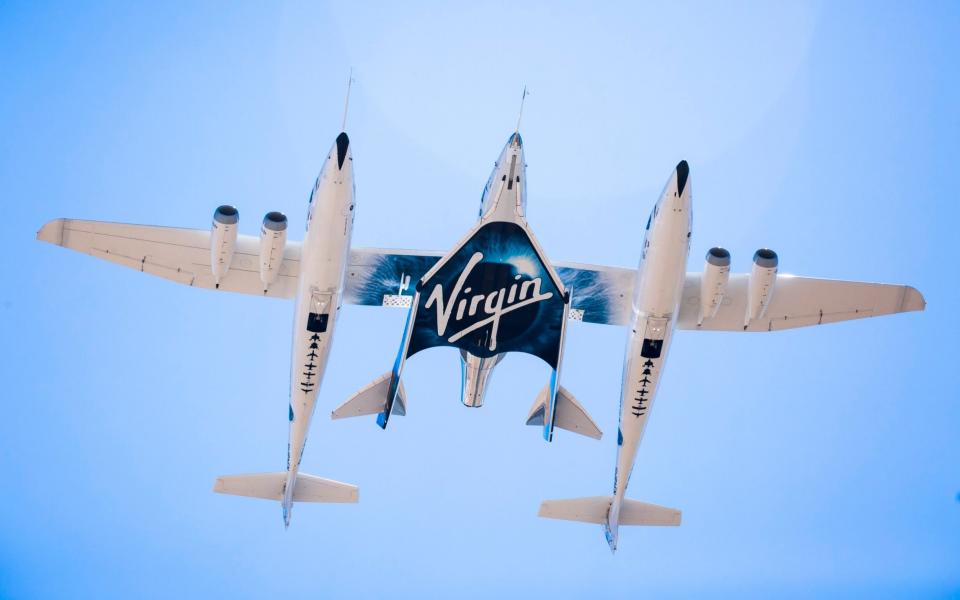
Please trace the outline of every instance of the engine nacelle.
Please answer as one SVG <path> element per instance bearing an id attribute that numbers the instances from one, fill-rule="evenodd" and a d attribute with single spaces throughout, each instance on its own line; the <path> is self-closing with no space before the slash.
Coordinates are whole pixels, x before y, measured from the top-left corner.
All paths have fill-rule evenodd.
<path id="1" fill-rule="evenodd" d="M 265 289 L 277 278 L 282 263 L 287 236 L 288 221 L 286 216 L 279 212 L 269 212 L 264 217 L 261 230 L 259 260 L 260 258 L 260 277 Z"/>
<path id="2" fill-rule="evenodd" d="M 700 301 L 700 311 L 697 325 L 703 324 L 704 319 L 709 319 L 715 316 L 724 296 L 729 278 L 731 259 L 730 252 L 723 248 L 715 247 L 709 250 L 706 255 L 704 271 L 701 278 Z"/>
<path id="3" fill-rule="evenodd" d="M 237 241 L 239 214 L 235 207 L 227 205 L 221 205 L 214 211 L 211 236 L 211 268 L 216 286 L 219 287 L 220 280 L 224 277 L 230 268 Z"/>
<path id="4" fill-rule="evenodd" d="M 765 248 L 756 251 L 753 258 L 753 264 L 748 287 L 748 306 L 744 324 L 745 329 L 753 319 L 762 318 L 772 298 L 778 268 L 778 256 L 774 251 Z"/>

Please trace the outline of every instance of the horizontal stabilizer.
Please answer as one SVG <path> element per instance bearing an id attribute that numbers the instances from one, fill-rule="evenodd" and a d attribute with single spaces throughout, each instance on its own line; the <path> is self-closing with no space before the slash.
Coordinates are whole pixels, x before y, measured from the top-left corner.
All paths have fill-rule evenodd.
<path id="1" fill-rule="evenodd" d="M 562 500 L 550 500 L 542 502 L 538 514 L 541 517 L 599 524 L 606 524 L 613 496 L 596 496 Z M 663 506 L 628 499 L 624 499 L 620 510 L 619 525 L 678 526 L 681 522 L 681 511 Z"/>
<path id="2" fill-rule="evenodd" d="M 554 426 L 576 433 L 599 440 L 602 436 L 602 432 L 583 407 L 567 389 L 560 385 L 556 398 L 557 403 Z M 544 420 L 550 395 L 550 386 L 548 383 L 539 393 L 528 415 L 526 425 L 539 426 L 544 425 Z"/>
<path id="3" fill-rule="evenodd" d="M 212 490 L 218 493 L 283 501 L 284 487 L 288 476 L 287 472 L 277 472 L 218 477 Z M 299 502 L 352 503 L 358 502 L 358 487 L 353 485 L 305 474 L 297 474 L 292 501 Z"/>
<path id="4" fill-rule="evenodd" d="M 360 390 L 349 399 L 334 410 L 331 415 L 331 419 L 337 419 L 367 415 L 377 414 L 384 411 L 387 405 L 387 396 L 392 372 L 388 372 L 376 379 Z M 393 409 L 393 415 L 405 416 L 405 391 L 401 380 L 399 384 L 397 395 Z"/>

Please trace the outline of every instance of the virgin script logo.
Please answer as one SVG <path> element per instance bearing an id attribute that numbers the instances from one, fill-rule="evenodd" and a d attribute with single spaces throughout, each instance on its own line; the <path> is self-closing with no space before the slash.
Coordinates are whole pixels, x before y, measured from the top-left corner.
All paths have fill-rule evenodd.
<path id="1" fill-rule="evenodd" d="M 553 292 L 541 293 L 541 277 L 520 282 L 521 275 L 515 275 L 515 281 L 509 288 L 503 287 L 488 293 L 469 294 L 473 291 L 470 287 L 464 288 L 465 283 L 476 265 L 481 262 L 484 256 L 481 252 L 475 252 L 458 278 L 451 293 L 445 301 L 443 285 L 439 283 L 435 285 L 424 306 L 427 310 L 436 304 L 437 322 L 437 336 L 445 337 L 452 315 L 454 328 L 466 318 L 471 322 L 480 310 L 485 317 L 451 333 L 447 339 L 450 344 L 454 343 L 469 333 L 492 324 L 489 346 L 490 351 L 496 350 L 499 325 L 502 316 L 518 309 L 552 298 Z M 454 317 L 454 306 L 457 312 Z"/>

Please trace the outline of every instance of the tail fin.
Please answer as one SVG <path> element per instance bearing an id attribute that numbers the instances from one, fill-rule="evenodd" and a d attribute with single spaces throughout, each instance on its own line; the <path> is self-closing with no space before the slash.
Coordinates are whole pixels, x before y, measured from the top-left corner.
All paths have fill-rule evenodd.
<path id="1" fill-rule="evenodd" d="M 596 496 L 572 499 L 543 501 L 537 516 L 549 518 L 600 524 L 607 523 L 613 496 Z M 681 511 L 671 508 L 629 499 L 623 499 L 619 515 L 619 525 L 676 526 L 681 525 Z"/>
<path id="2" fill-rule="evenodd" d="M 554 426 L 576 433 L 599 440 L 602 436 L 602 432 L 584 408 L 567 389 L 560 385 L 556 397 L 556 409 Z M 550 384 L 547 384 L 540 392 L 531 408 L 526 421 L 526 425 L 543 425 L 550 398 Z"/>
<path id="3" fill-rule="evenodd" d="M 387 372 L 367 385 L 356 393 L 349 399 L 334 410 L 331 415 L 331 419 L 336 419 L 382 413 L 388 407 L 388 395 L 392 372 Z M 405 416 L 405 391 L 401 380 L 398 385 L 396 399 L 393 406 L 392 413 L 401 416 Z"/>
<path id="4" fill-rule="evenodd" d="M 612 552 L 617 550 L 619 525 L 676 526 L 681 525 L 681 514 L 679 510 L 634 500 L 622 499 L 618 512 L 613 505 L 614 496 L 597 496 L 572 499 L 543 501 L 537 515 L 541 517 L 601 524 L 604 530 L 604 534 Z"/>
<path id="5" fill-rule="evenodd" d="M 274 473 L 266 473 L 218 477 L 212 490 L 218 493 L 282 501 L 284 497 L 284 487 L 288 476 L 287 472 L 278 472 Z M 352 503 L 358 502 L 358 487 L 353 485 L 310 475 L 297 473 L 292 499 L 295 502 Z"/>

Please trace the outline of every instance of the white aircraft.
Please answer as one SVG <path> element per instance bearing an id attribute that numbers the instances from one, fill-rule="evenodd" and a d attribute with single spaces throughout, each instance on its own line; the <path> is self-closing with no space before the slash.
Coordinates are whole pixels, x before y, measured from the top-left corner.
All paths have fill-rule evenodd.
<path id="1" fill-rule="evenodd" d="M 355 209 L 352 155 L 347 134 L 341 133 L 333 144 L 310 194 L 306 235 L 303 242 L 287 243 L 287 217 L 279 212 L 269 212 L 263 219 L 260 238 L 238 234 L 239 212 L 232 206 L 219 206 L 214 212 L 211 230 L 187 229 L 61 219 L 49 222 L 38 232 L 37 239 L 87 253 L 93 256 L 194 287 L 275 297 L 296 298 L 294 319 L 289 408 L 289 436 L 286 472 L 219 477 L 213 491 L 281 501 L 285 526 L 289 526 L 293 502 L 358 502 L 358 488 L 351 485 L 298 472 L 304 445 L 328 357 L 343 290 Z"/>
<path id="2" fill-rule="evenodd" d="M 286 216 L 271 212 L 264 219 L 260 238 L 238 234 L 238 211 L 225 205 L 215 211 L 211 231 L 62 219 L 49 222 L 38 232 L 38 239 L 188 285 L 216 290 L 296 299 L 291 367 L 290 439 L 286 472 L 218 478 L 215 492 L 279 500 L 288 526 L 293 502 L 357 502 L 357 487 L 299 473 L 301 455 L 323 375 L 340 302 L 407 308 L 408 315 L 396 361 L 390 369 L 332 412 L 332 418 L 376 414 L 379 426 L 386 428 L 391 415 L 405 415 L 407 399 L 400 377 L 406 360 L 423 349 L 448 345 L 460 350 L 462 374 L 461 402 L 466 406 L 481 407 L 492 370 L 509 351 L 536 355 L 549 365 L 553 373 L 528 413 L 527 424 L 541 426 L 548 442 L 557 427 L 598 439 L 602 434 L 585 410 L 559 382 L 566 326 L 570 320 L 630 327 L 624 366 L 613 495 L 543 502 L 539 516 L 601 524 L 611 550 L 616 550 L 619 525 L 680 525 L 680 511 L 625 498 L 629 478 L 660 379 L 674 329 L 765 332 L 924 309 L 924 297 L 913 287 L 778 275 L 776 253 L 766 248 L 755 252 L 751 273 L 730 275 L 731 254 L 720 247 L 709 250 L 703 272 L 686 273 L 691 230 L 691 184 L 688 164 L 684 160 L 674 170 L 648 221 L 638 269 L 548 262 L 526 221 L 525 164 L 522 139 L 516 131 L 509 138 L 483 191 L 478 224 L 448 253 L 349 247 L 355 204 L 349 139 L 342 132 L 332 147 L 311 194 L 306 237 L 302 243 L 286 240 Z"/>

